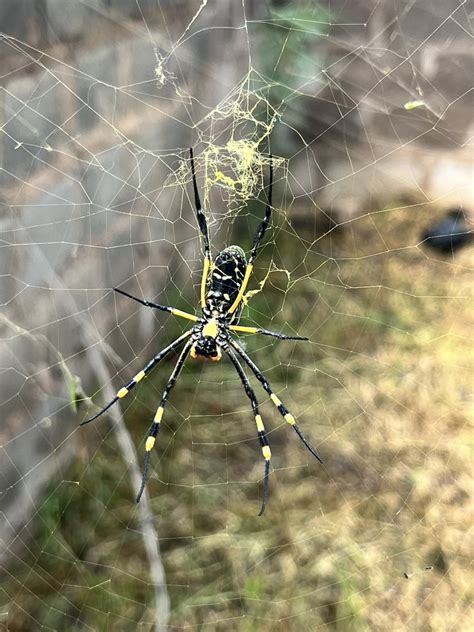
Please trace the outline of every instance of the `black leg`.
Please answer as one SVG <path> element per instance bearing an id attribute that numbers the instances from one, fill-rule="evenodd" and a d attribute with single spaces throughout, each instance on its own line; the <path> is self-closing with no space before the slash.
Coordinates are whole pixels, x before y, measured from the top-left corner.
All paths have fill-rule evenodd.
<path id="1" fill-rule="evenodd" d="M 161 421 L 164 411 L 164 407 L 170 392 L 174 386 L 179 375 L 183 367 L 188 354 L 192 345 L 192 341 L 189 341 L 183 349 L 165 388 L 163 393 L 153 421 L 148 432 L 145 447 L 145 454 L 143 472 L 141 485 L 136 500 L 137 504 L 140 500 L 147 482 L 150 459 L 150 453 L 154 446 L 160 427 Z"/>
<path id="2" fill-rule="evenodd" d="M 229 329 L 238 333 L 259 334 L 265 335 L 273 337 L 280 339 L 289 340 L 299 340 L 308 341 L 310 338 L 299 336 L 292 336 L 260 328 L 236 325 L 230 325 Z"/>
<path id="3" fill-rule="evenodd" d="M 264 488 L 261 508 L 258 515 L 261 516 L 265 510 L 269 487 L 269 477 L 271 452 L 261 415 L 259 413 L 258 402 L 256 398 L 255 393 L 247 377 L 234 352 L 227 346 L 224 348 L 232 362 L 240 378 L 246 393 L 251 402 L 256 424 L 262 451 L 265 461 Z"/>
<path id="4" fill-rule="evenodd" d="M 239 306 L 244 297 L 246 288 L 248 284 L 253 268 L 253 264 L 256 258 L 258 246 L 263 238 L 268 227 L 271 215 L 272 194 L 273 178 L 273 174 L 272 155 L 270 155 L 270 166 L 269 191 L 267 203 L 264 217 L 256 233 L 243 280 L 237 296 L 227 312 L 230 314 L 234 314 Z"/>
<path id="5" fill-rule="evenodd" d="M 195 172 L 195 166 L 193 153 L 193 149 L 190 147 L 190 155 L 193 186 L 195 201 L 195 209 L 199 227 L 204 243 L 204 263 L 201 284 L 200 299 L 202 308 L 206 307 L 206 291 L 208 274 L 211 267 L 212 260 L 210 250 L 209 232 L 206 217 L 201 205 L 197 184 Z"/>
<path id="6" fill-rule="evenodd" d="M 269 190 L 266 208 L 264 217 L 259 227 L 255 236 L 254 241 L 250 255 L 249 264 L 252 265 L 255 259 L 257 254 L 257 250 L 260 243 L 263 238 L 268 227 L 271 215 L 272 197 L 273 175 L 273 171 L 272 156 L 270 153 L 269 178 Z"/>
<path id="7" fill-rule="evenodd" d="M 178 338 L 156 355 L 154 357 L 147 365 L 124 386 L 119 390 L 114 398 L 94 416 L 84 421 L 80 424 L 82 426 L 95 420 L 105 412 L 120 399 L 126 396 L 165 356 L 189 336 L 192 332 L 192 329 Z"/>
<path id="8" fill-rule="evenodd" d="M 175 308 L 158 304 L 147 300 L 143 300 L 136 297 L 118 288 L 113 288 L 115 292 L 119 293 L 145 306 L 161 310 L 174 315 L 179 316 L 192 321 L 197 322 L 198 318 L 196 316 Z"/>
<path id="9" fill-rule="evenodd" d="M 193 153 L 193 149 L 190 147 L 191 172 L 192 171 L 193 186 L 195 201 L 195 209 L 199 227 L 204 241 L 204 255 L 210 259 L 210 246 L 208 229 L 206 217 L 203 211 L 200 200 L 195 173 L 195 166 Z"/>
<path id="10" fill-rule="evenodd" d="M 252 371 L 270 397 L 272 401 L 286 421 L 290 424 L 306 447 L 317 460 L 322 464 L 322 460 L 315 450 L 307 441 L 298 426 L 294 417 L 283 404 L 279 398 L 274 394 L 268 381 L 257 366 L 250 357 L 237 342 L 229 338 L 228 341 L 232 347 L 236 350 L 237 354 L 242 358 Z"/>
<path id="11" fill-rule="evenodd" d="M 155 308 L 169 313 L 173 313 L 173 309 L 172 307 L 160 305 L 147 300 L 143 300 L 136 297 L 118 288 L 113 288 L 115 292 L 119 293 L 147 307 Z"/>

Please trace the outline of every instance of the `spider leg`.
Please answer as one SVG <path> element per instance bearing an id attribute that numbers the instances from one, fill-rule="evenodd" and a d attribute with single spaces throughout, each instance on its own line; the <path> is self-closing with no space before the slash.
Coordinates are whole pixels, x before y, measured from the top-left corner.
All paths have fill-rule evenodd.
<path id="1" fill-rule="evenodd" d="M 162 417 L 164 412 L 164 408 L 170 392 L 174 386 L 184 365 L 186 359 L 192 345 L 192 341 L 188 341 L 181 353 L 161 397 L 160 403 L 157 409 L 152 423 L 147 434 L 145 446 L 145 454 L 144 463 L 141 486 L 136 499 L 137 504 L 140 500 L 146 485 L 148 477 L 148 472 L 150 460 L 150 455 L 155 443 L 160 427 Z"/>
<path id="2" fill-rule="evenodd" d="M 263 455 L 265 460 L 264 488 L 261 508 L 258 515 L 260 516 L 264 513 L 268 496 L 269 486 L 269 477 L 271 452 L 267 436 L 259 410 L 258 403 L 255 393 L 243 369 L 234 352 L 226 345 L 224 349 L 233 363 L 243 385 L 246 393 L 251 402 Z"/>
<path id="3" fill-rule="evenodd" d="M 273 171 L 272 156 L 270 153 L 269 160 L 269 190 L 267 203 L 264 217 L 256 233 L 249 260 L 249 265 L 253 264 L 257 254 L 257 250 L 261 241 L 263 238 L 268 227 L 271 215 L 272 198 L 273 176 Z"/>
<path id="4" fill-rule="evenodd" d="M 244 278 L 238 294 L 234 302 L 229 309 L 229 314 L 234 313 L 244 296 L 253 267 L 259 245 L 264 236 L 269 224 L 271 216 L 272 197 L 273 177 L 273 172 L 272 155 L 270 154 L 269 190 L 266 208 L 264 217 L 256 233 L 251 251 Z"/>
<path id="5" fill-rule="evenodd" d="M 308 341 L 310 338 L 299 336 L 292 336 L 260 328 L 255 327 L 251 327 L 236 325 L 230 325 L 229 328 L 232 331 L 243 333 L 256 334 L 260 334 L 269 336 L 274 337 L 280 339 L 295 340 L 299 340 Z"/>
<path id="6" fill-rule="evenodd" d="M 168 306 L 164 306 L 147 300 L 143 300 L 136 297 L 118 288 L 113 288 L 115 292 L 119 293 L 147 307 L 158 309 L 189 320 L 196 322 L 199 320 L 197 316 L 188 313 L 172 307 Z"/>
<path id="7" fill-rule="evenodd" d="M 227 340 L 241 358 L 242 358 L 252 371 L 270 397 L 273 403 L 284 418 L 293 428 L 306 447 L 322 465 L 322 460 L 315 450 L 307 441 L 298 426 L 294 417 L 283 404 L 279 398 L 274 394 L 268 381 L 258 367 L 244 350 L 237 342 L 230 338 Z"/>
<path id="8" fill-rule="evenodd" d="M 124 386 L 119 390 L 114 398 L 94 416 L 80 423 L 81 426 L 85 425 L 95 420 L 105 412 L 120 399 L 124 397 L 160 362 L 170 351 L 176 347 L 192 333 L 192 328 L 191 330 L 182 335 L 153 357 L 151 361 L 149 361 L 147 365 Z"/>
<path id="9" fill-rule="evenodd" d="M 201 205 L 196 179 L 194 157 L 192 148 L 190 148 L 190 155 L 193 186 L 195 201 L 195 209 L 199 227 L 204 243 L 204 263 L 201 284 L 200 296 L 202 309 L 206 306 L 206 293 L 207 279 L 212 261 L 210 250 L 209 232 L 206 217 Z"/>

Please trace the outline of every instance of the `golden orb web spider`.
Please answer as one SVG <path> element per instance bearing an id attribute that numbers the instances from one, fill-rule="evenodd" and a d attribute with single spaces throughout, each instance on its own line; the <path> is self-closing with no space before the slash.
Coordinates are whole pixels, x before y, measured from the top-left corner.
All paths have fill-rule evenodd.
<path id="1" fill-rule="evenodd" d="M 196 215 L 204 246 L 204 261 L 200 292 L 201 315 L 197 316 L 172 307 L 137 298 L 118 288 L 113 288 L 117 292 L 148 307 L 154 308 L 194 322 L 194 326 L 154 356 L 126 385 L 119 389 L 115 397 L 95 415 L 79 425 L 85 425 L 95 420 L 120 399 L 124 398 L 171 351 L 185 342 L 176 364 L 166 385 L 145 442 L 145 454 L 141 486 L 135 501 L 139 502 L 147 482 L 151 451 L 155 444 L 168 397 L 180 374 L 188 354 L 193 358 L 200 356 L 218 362 L 225 352 L 235 367 L 252 407 L 265 464 L 263 497 L 259 517 L 265 510 L 268 494 L 271 451 L 255 393 L 239 360 L 243 360 L 263 387 L 282 416 L 292 427 L 306 447 L 318 461 L 323 462 L 313 447 L 306 441 L 293 416 L 273 391 L 266 378 L 241 345 L 229 333 L 260 334 L 280 339 L 309 340 L 305 337 L 287 335 L 256 327 L 242 326 L 238 324 L 245 299 L 245 293 L 259 246 L 269 225 L 271 215 L 273 176 L 272 158 L 270 154 L 269 190 L 265 214 L 256 233 L 248 262 L 242 248 L 232 245 L 219 252 L 214 262 L 211 255 L 209 235 L 206 217 L 202 209 L 197 186 L 193 152 L 191 147 L 190 156 Z"/>

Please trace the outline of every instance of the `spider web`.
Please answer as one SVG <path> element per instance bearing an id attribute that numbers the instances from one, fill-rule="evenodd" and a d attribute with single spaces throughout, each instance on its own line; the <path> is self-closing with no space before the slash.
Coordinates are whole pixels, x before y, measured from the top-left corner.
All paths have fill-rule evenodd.
<path id="1" fill-rule="evenodd" d="M 470 12 L 466 2 L 229 2 L 100 1 L 62 2 L 6 2 L 0 10 L 1 99 L 0 103 L 1 263 L 2 566 L 1 623 L 5 630 L 142 630 L 158 629 L 271 630 L 458 630 L 470 628 L 470 430 L 468 412 L 471 383 L 470 248 L 446 255 L 429 248 L 422 235 L 452 208 L 462 208 L 469 226 L 472 201 Z M 207 211 L 214 252 L 235 242 L 248 252 L 268 195 L 269 153 L 274 159 L 273 220 L 258 255 L 242 323 L 310 337 L 310 342 L 278 341 L 251 335 L 240 340 L 325 461 L 318 465 L 253 379 L 272 448 L 270 494 L 265 515 L 259 519 L 263 466 L 250 404 L 231 364 L 188 361 L 167 405 L 144 499 L 136 505 L 147 430 L 177 356 L 172 354 L 139 387 L 93 424 L 78 429 L 78 424 L 105 404 L 152 356 L 186 330 L 188 323 L 143 307 L 112 292 L 115 286 L 135 295 L 192 312 L 198 307 L 202 252 L 193 206 L 188 147 L 194 146 L 199 188 Z"/>

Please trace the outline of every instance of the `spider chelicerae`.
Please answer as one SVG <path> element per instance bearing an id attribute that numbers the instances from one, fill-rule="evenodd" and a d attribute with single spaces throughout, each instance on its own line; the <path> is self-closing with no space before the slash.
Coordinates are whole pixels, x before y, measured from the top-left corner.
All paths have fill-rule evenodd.
<path id="1" fill-rule="evenodd" d="M 287 423 L 291 425 L 303 443 L 318 461 L 323 462 L 312 446 L 306 441 L 293 416 L 273 391 L 264 375 L 236 339 L 230 334 L 260 334 L 286 340 L 309 340 L 305 337 L 287 335 L 256 327 L 238 325 L 243 306 L 246 302 L 246 290 L 252 271 L 258 248 L 267 230 L 271 218 L 273 177 L 272 156 L 269 157 L 269 190 L 265 213 L 256 233 L 248 262 L 242 248 L 233 244 L 219 252 L 216 258 L 212 259 L 207 221 L 201 205 L 196 179 L 193 151 L 191 147 L 190 156 L 196 215 L 203 242 L 204 261 L 200 292 L 201 315 L 197 316 L 172 307 L 137 298 L 116 287 L 115 291 L 145 306 L 167 312 L 195 323 L 191 328 L 154 356 L 126 385 L 119 389 L 115 397 L 95 415 L 79 425 L 84 425 L 95 420 L 120 399 L 124 398 L 138 383 L 142 381 L 165 356 L 184 342 L 185 343 L 163 393 L 145 442 L 145 454 L 141 486 L 136 499 L 139 503 L 147 481 L 151 453 L 156 441 L 168 397 L 180 374 L 188 354 L 193 358 L 200 356 L 218 362 L 224 353 L 229 357 L 239 376 L 252 407 L 265 464 L 263 497 L 259 517 L 264 512 L 268 495 L 271 451 L 255 393 L 240 362 L 242 359 L 263 387 Z"/>

